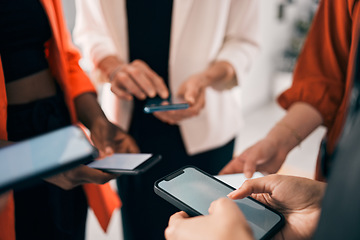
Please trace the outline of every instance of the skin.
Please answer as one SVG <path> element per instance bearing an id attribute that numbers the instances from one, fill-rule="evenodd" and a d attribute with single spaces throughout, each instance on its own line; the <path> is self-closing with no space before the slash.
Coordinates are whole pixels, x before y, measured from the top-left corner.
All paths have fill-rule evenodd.
<path id="1" fill-rule="evenodd" d="M 152 98 L 158 95 L 164 99 L 168 98 L 169 92 L 163 79 L 159 76 L 144 62 L 140 60 L 135 60 L 128 64 L 123 62 L 114 56 L 108 56 L 99 62 L 98 66 L 102 71 L 108 77 L 111 84 L 111 89 L 120 99 L 131 100 L 135 97 L 143 101 L 147 97 Z M 185 119 L 198 115 L 205 105 L 205 91 L 207 87 L 213 87 L 219 90 L 234 86 L 235 72 L 232 66 L 228 62 L 222 61 L 212 63 L 205 71 L 189 77 L 180 87 L 176 95 L 188 102 L 190 106 L 188 109 L 182 110 L 159 112 L 154 113 L 155 117 L 169 124 L 176 124 Z"/>
<path id="2" fill-rule="evenodd" d="M 100 157 L 104 157 L 112 154 L 118 152 L 137 153 L 139 150 L 133 139 L 117 126 L 111 123 L 105 116 L 98 103 L 94 93 L 84 93 L 74 100 L 76 112 L 79 121 L 85 125 L 90 131 L 92 140 L 95 146 L 100 151 Z M 49 70 L 47 69 L 6 84 L 8 104 L 22 104 L 53 96 L 57 93 L 54 80 Z M 68 190 L 85 183 L 93 183 L 102 184 L 117 177 L 117 175 L 109 174 L 83 165 L 68 171 L 46 179 L 45 180 L 63 189 Z M 9 143 L 6 141 L 1 141 L 0 144 L 3 146 Z"/>
<path id="3" fill-rule="evenodd" d="M 243 172 L 247 178 L 251 178 L 255 171 L 259 171 L 267 173 L 276 173 L 284 162 L 289 152 L 298 145 L 305 138 L 319 126 L 323 123 L 322 115 L 312 106 L 306 103 L 299 102 L 292 105 L 285 116 L 271 129 L 267 136 L 248 148 L 242 153 L 233 159 L 221 170 L 219 174 L 230 174 Z"/>
<path id="4" fill-rule="evenodd" d="M 179 212 L 172 215 L 169 221 L 169 224 L 165 231 L 165 236 L 167 240 L 183 240 L 202 239 L 211 240 L 222 239 L 233 240 L 242 239 L 244 240 L 249 239 L 253 239 L 251 230 L 242 213 L 234 202 L 226 198 L 222 198 L 212 203 L 209 209 L 209 215 L 190 218 L 185 212 Z"/>
<path id="5" fill-rule="evenodd" d="M 238 199 L 250 196 L 267 205 L 283 213 L 286 223 L 284 227 L 273 239 L 311 239 L 317 225 L 321 209 L 321 204 L 327 184 L 304 178 L 276 175 L 270 175 L 270 176 L 246 181 L 241 187 L 227 196 L 232 199 Z M 169 225 L 165 231 L 165 239 L 172 240 L 203 239 L 253 239 L 251 231 L 243 215 L 235 203 L 228 199 L 224 198 L 213 202 L 209 210 L 210 215 L 189 218 L 187 214 L 183 212 L 176 213 L 169 219 Z"/>
<path id="6" fill-rule="evenodd" d="M 321 211 L 321 205 L 326 189 L 326 183 L 299 177 L 276 175 L 270 175 L 265 177 L 256 179 L 248 180 L 238 189 L 228 195 L 229 198 L 234 199 L 239 199 L 250 196 L 263 203 L 277 210 L 283 214 L 286 220 L 285 227 L 276 235 L 274 239 L 292 239 L 296 240 L 305 239 L 311 239 L 312 236 L 317 226 Z"/>

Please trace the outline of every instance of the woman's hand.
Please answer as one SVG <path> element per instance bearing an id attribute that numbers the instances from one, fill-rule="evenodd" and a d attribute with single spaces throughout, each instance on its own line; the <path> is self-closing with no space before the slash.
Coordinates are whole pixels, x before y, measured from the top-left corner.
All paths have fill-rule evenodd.
<path id="1" fill-rule="evenodd" d="M 129 64 L 124 63 L 114 56 L 108 56 L 102 60 L 99 64 L 99 68 L 107 75 L 111 84 L 111 90 L 120 98 L 127 100 L 132 100 L 134 95 L 137 99 L 143 100 L 147 97 L 152 98 L 158 95 L 164 99 L 168 98 L 169 94 L 168 90 L 165 83 L 163 79 L 147 65 L 144 61 L 140 60 L 135 60 Z"/>
<path id="2" fill-rule="evenodd" d="M 134 140 L 119 127 L 107 120 L 108 119 L 100 118 L 95 121 L 90 130 L 92 140 L 95 146 L 100 152 L 100 157 L 103 157 L 111 155 L 114 153 L 138 153 L 139 150 Z"/>
<path id="3" fill-rule="evenodd" d="M 246 149 L 243 153 L 238 156 L 234 158 L 221 170 L 219 174 L 230 174 L 243 172 L 247 178 L 251 178 L 255 171 L 259 171 L 269 173 L 275 173 L 278 171 L 285 160 L 288 152 L 279 146 L 275 142 L 268 138 L 264 138 L 252 146 Z"/>
<path id="4" fill-rule="evenodd" d="M 99 170 L 94 169 L 84 165 L 81 166 L 45 179 L 45 181 L 55 185 L 65 190 L 69 190 L 86 183 L 104 184 L 113 179 L 118 177 L 120 175 L 111 174 L 103 172 Z"/>
<path id="5" fill-rule="evenodd" d="M 169 221 L 169 225 L 165 231 L 165 235 L 166 239 L 170 240 L 205 239 L 209 240 L 216 239 L 236 240 L 239 239 L 253 239 L 252 232 L 244 216 L 236 204 L 231 199 L 223 198 L 212 203 L 209 209 L 209 215 L 190 218 L 185 212 L 179 212 L 172 215 Z"/>
<path id="6" fill-rule="evenodd" d="M 317 225 L 320 216 L 321 208 L 321 204 L 326 188 L 326 184 L 318 181 L 298 177 L 275 175 L 270 175 L 265 177 L 249 180 L 248 180 L 238 189 L 228 195 L 231 199 L 238 199 L 243 198 L 249 195 L 259 201 L 275 209 L 284 214 L 286 220 L 286 224 L 282 230 L 275 237 L 275 239 L 311 239 Z"/>
<path id="7" fill-rule="evenodd" d="M 180 86 L 179 90 L 177 95 L 185 100 L 191 106 L 187 109 L 181 110 L 176 110 L 160 112 L 155 112 L 153 115 L 162 121 L 171 124 L 176 124 L 181 121 L 188 118 L 198 115 L 205 105 L 205 90 L 209 83 L 205 74 L 197 74 L 192 76 L 185 82 Z"/>

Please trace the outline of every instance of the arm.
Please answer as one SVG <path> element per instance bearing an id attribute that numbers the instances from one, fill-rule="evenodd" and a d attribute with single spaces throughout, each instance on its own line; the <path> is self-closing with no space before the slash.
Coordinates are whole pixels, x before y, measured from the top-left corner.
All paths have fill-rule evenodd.
<path id="1" fill-rule="evenodd" d="M 240 172 L 244 172 L 246 177 L 250 178 L 256 170 L 269 173 L 276 173 L 280 168 L 289 152 L 295 147 L 313 131 L 324 122 L 319 111 L 307 103 L 297 102 L 290 107 L 287 113 L 269 132 L 266 137 L 247 149 L 241 154 L 232 160 L 221 170 L 220 174 L 227 174 Z"/>
<path id="2" fill-rule="evenodd" d="M 276 172 L 281 166 L 290 150 L 297 145 L 318 126 L 323 124 L 330 129 L 343 99 L 347 67 L 350 51 L 350 45 L 353 37 L 351 33 L 352 29 L 351 14 L 348 7 L 349 1 L 335 1 L 323 0 L 320 5 L 302 52 L 299 58 L 294 74 L 293 84 L 291 88 L 284 92 L 278 99 L 280 105 L 289 111 L 284 119 L 272 129 L 268 136 L 251 147 L 239 156 L 233 159 L 221 172 L 222 174 L 240 172 L 245 171 L 247 177 L 250 177 L 256 169 L 270 173 Z M 327 26 L 336 26 L 331 28 Z"/>
<path id="3" fill-rule="evenodd" d="M 186 110 L 162 112 L 153 114 L 161 120 L 170 124 L 176 124 L 185 119 L 198 115 L 205 105 L 205 89 L 208 87 L 213 87 L 218 90 L 224 90 L 235 86 L 240 83 L 246 73 L 250 70 L 253 60 L 259 49 L 258 38 L 258 26 L 259 0 L 250 0 L 242 1 L 232 0 L 229 9 L 228 23 L 224 34 L 224 41 L 218 55 L 212 64 L 202 72 L 189 77 L 180 87 L 177 94 L 185 99 L 190 104 L 190 108 Z"/>

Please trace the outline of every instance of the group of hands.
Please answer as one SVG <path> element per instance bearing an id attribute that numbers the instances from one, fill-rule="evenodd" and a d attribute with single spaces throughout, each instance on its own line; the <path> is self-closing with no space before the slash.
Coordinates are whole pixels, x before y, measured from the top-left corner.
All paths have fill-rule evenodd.
<path id="1" fill-rule="evenodd" d="M 182 239 L 241 239 L 253 239 L 250 228 L 238 207 L 231 199 L 238 199 L 250 196 L 284 214 L 287 224 L 274 239 L 305 239 L 310 238 L 315 229 L 320 212 L 322 198 L 327 184 L 303 178 L 277 175 L 270 175 L 265 177 L 246 181 L 242 187 L 232 193 L 226 198 L 220 199 L 212 203 L 209 209 L 209 215 L 191 218 L 184 212 L 175 213 L 170 219 L 168 227 L 165 232 L 166 238 L 171 240 Z M 146 63 L 140 60 L 136 60 L 131 63 L 117 67 L 110 80 L 112 91 L 119 97 L 126 100 L 131 100 L 135 97 L 142 100 L 153 97 L 157 95 L 165 99 L 169 96 L 169 92 L 162 78 L 155 73 Z M 218 174 L 244 173 L 249 179 L 256 170 L 268 173 L 274 173 L 278 171 L 290 150 L 283 147 L 273 139 L 265 137 L 232 160 Z M 153 113 L 157 118 L 169 124 L 176 124 L 183 120 L 197 115 L 205 105 L 205 91 L 207 87 L 212 86 L 217 82 L 209 77 L 209 73 L 205 71 L 190 77 L 181 85 L 177 94 L 185 99 L 190 105 L 189 109 Z M 109 156 L 116 152 L 127 153 L 138 153 L 139 150 L 134 140 L 119 127 L 104 118 L 100 118 L 90 127 L 91 139 L 102 157 Z M 119 176 L 107 173 L 83 165 L 45 180 L 63 189 L 67 190 L 86 183 L 103 184 Z M 220 72 L 228 67 L 226 63 L 221 63 L 215 68 L 215 76 L 226 76 L 226 71 Z M 6 194 L 0 197 L 0 204 L 7 198 Z"/>

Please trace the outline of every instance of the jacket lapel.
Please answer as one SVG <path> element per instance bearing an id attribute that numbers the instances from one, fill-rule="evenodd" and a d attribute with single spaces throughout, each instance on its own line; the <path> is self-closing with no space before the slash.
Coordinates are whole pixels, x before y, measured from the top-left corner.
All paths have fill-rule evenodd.
<path id="1" fill-rule="evenodd" d="M 194 0 L 174 0 L 173 7 L 172 25 L 171 29 L 170 58 L 170 63 L 174 62 L 178 49 L 178 45 L 188 18 Z"/>

